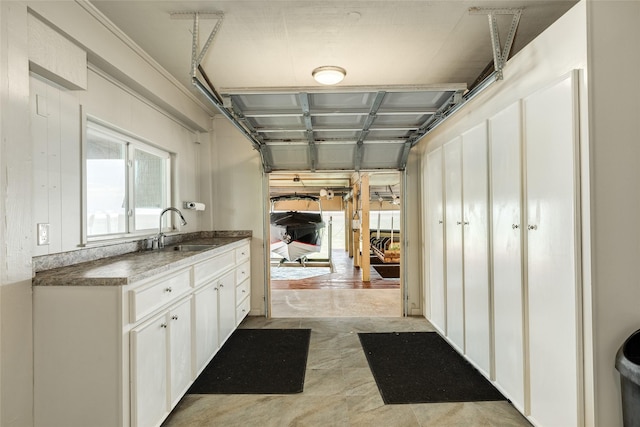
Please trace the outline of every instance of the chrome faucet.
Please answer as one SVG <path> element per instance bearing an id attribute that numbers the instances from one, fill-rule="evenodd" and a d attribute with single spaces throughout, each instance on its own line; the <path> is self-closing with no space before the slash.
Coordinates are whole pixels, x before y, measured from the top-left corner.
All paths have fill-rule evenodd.
<path id="1" fill-rule="evenodd" d="M 180 217 L 182 226 L 187 225 L 187 222 L 179 209 L 172 207 L 168 207 L 162 211 L 159 217 L 159 231 L 157 235 L 154 239 L 154 241 L 157 241 L 157 248 L 159 249 L 164 248 L 165 244 L 164 242 L 165 236 L 162 230 L 162 218 L 164 214 L 168 211 L 173 211 L 177 213 Z"/>

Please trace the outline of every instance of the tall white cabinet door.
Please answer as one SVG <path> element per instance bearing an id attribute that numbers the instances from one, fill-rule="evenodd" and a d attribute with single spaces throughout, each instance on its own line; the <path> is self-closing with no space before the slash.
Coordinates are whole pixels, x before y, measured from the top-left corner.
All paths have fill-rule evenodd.
<path id="1" fill-rule="evenodd" d="M 132 356 L 132 427 L 142 427 L 158 425 L 168 412 L 167 396 L 168 384 L 167 378 L 168 354 L 168 315 L 164 313 L 144 324 L 133 329 L 131 333 Z"/>
<path id="2" fill-rule="evenodd" d="M 523 263 L 522 259 L 521 158 L 521 109 L 518 101 L 489 120 L 489 131 L 491 166 L 492 234 L 494 338 L 495 382 L 520 411 L 525 411 L 524 356 Z"/>
<path id="3" fill-rule="evenodd" d="M 462 205 L 462 141 L 460 137 L 449 142 L 443 146 L 445 176 L 445 198 L 446 268 L 446 330 L 447 336 L 460 351 L 464 352 L 464 298 L 463 263 Z"/>
<path id="4" fill-rule="evenodd" d="M 537 425 L 570 427 L 578 425 L 578 350 L 577 307 L 578 287 L 576 249 L 577 234 L 576 229 L 576 133 L 575 95 L 573 78 L 571 76 L 548 88 L 540 91 L 524 100 L 526 159 L 526 191 L 527 215 L 529 343 L 530 355 L 530 415 Z"/>
<path id="5" fill-rule="evenodd" d="M 491 367 L 491 333 L 490 310 L 489 271 L 488 193 L 487 129 L 486 121 L 462 134 L 463 192 L 463 210 L 464 300 L 465 352 L 480 370 L 489 376 Z"/>
<path id="6" fill-rule="evenodd" d="M 430 322 L 442 332 L 446 334 L 446 302 L 444 268 L 444 222 L 442 164 L 442 149 L 438 148 L 427 155 L 426 187 L 427 193 L 427 223 L 429 251 L 429 269 L 428 273 L 429 291 Z"/>
<path id="7" fill-rule="evenodd" d="M 190 385 L 193 379 L 192 372 L 192 348 L 191 299 L 187 299 L 170 310 L 170 322 L 169 326 L 170 336 L 170 392 L 170 402 L 172 407 L 176 404 Z"/>

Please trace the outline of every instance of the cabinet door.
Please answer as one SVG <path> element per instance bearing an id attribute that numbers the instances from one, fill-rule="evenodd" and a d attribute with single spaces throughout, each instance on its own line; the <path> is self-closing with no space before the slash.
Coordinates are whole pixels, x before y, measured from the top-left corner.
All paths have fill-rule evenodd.
<path id="1" fill-rule="evenodd" d="M 442 175 L 442 149 L 438 148 L 427 155 L 426 173 L 427 211 L 426 228 L 429 234 L 426 240 L 429 244 L 428 275 L 428 302 L 430 309 L 430 322 L 442 332 L 446 334 L 446 308 L 444 270 L 444 221 Z"/>
<path id="2" fill-rule="evenodd" d="M 218 312 L 219 316 L 218 321 L 219 343 L 221 346 L 231 334 L 234 330 L 236 325 L 235 318 L 236 313 L 235 294 L 235 271 L 231 271 L 216 281 L 219 290 L 218 301 L 219 305 Z"/>
<path id="3" fill-rule="evenodd" d="M 170 368 L 170 388 L 171 392 L 170 397 L 171 407 L 173 407 L 186 391 L 193 379 L 192 372 L 192 338 L 191 315 L 191 297 L 171 308 L 169 313 L 170 317 L 169 329 L 170 337 L 170 358 L 169 362 Z"/>
<path id="4" fill-rule="evenodd" d="M 132 392 L 132 421 L 133 427 L 145 427 L 158 425 L 168 412 L 167 394 L 168 390 L 167 372 L 168 360 L 168 336 L 167 332 L 168 322 L 167 314 L 163 313 L 131 331 L 131 355 L 132 361 L 131 366 Z"/>
<path id="5" fill-rule="evenodd" d="M 447 336 L 460 351 L 464 353 L 464 304 L 463 271 L 462 210 L 462 189 L 461 138 L 457 138 L 444 145 L 445 189 L 445 196 L 446 270 L 446 316 Z"/>
<path id="6" fill-rule="evenodd" d="M 577 238 L 576 225 L 576 189 L 578 185 L 576 175 L 576 116 L 574 108 L 574 80 L 569 77 L 524 99 L 526 157 L 526 196 L 528 229 L 527 234 L 528 262 L 527 271 L 530 386 L 530 413 L 536 425 L 576 426 L 578 422 L 578 348 L 577 309 L 578 289 L 576 251 Z"/>
<path id="7" fill-rule="evenodd" d="M 478 125 L 462 135 L 463 193 L 463 206 L 464 304 L 465 352 L 481 371 L 489 376 L 491 365 L 491 336 L 489 274 L 488 187 L 487 131 L 486 122 Z"/>
<path id="8" fill-rule="evenodd" d="M 518 409 L 524 412 L 525 408 L 524 381 L 524 344 L 523 275 L 521 227 L 522 223 L 521 194 L 521 106 L 517 102 L 489 120 L 489 132 L 491 160 L 492 239 L 494 330 L 495 381 L 502 390 Z"/>
<path id="9" fill-rule="evenodd" d="M 195 346 L 196 374 L 200 372 L 207 364 L 216 352 L 218 348 L 218 289 L 215 282 L 194 294 Z"/>

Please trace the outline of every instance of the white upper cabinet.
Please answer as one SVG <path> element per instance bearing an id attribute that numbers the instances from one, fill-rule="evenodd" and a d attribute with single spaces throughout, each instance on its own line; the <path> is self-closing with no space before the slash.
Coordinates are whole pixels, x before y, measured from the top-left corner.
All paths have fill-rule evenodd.
<path id="1" fill-rule="evenodd" d="M 445 244 L 446 266 L 446 304 L 447 336 L 460 352 L 464 353 L 464 285 L 463 274 L 462 191 L 462 138 L 457 138 L 443 146 L 444 157 L 445 179 L 445 226 L 446 240 Z"/>
<path id="2" fill-rule="evenodd" d="M 428 302 L 430 309 L 430 322 L 443 333 L 446 333 L 446 325 L 444 265 L 444 220 L 442 166 L 442 149 L 438 148 L 427 155 L 426 185 L 427 199 L 427 217 L 425 226 L 428 233 L 429 258 L 428 263 L 428 279 L 429 285 Z"/>
<path id="3" fill-rule="evenodd" d="M 524 363 L 524 310 L 522 270 L 523 266 L 522 251 L 522 215 L 521 202 L 522 198 L 521 159 L 521 113 L 520 102 L 516 102 L 489 120 L 489 130 L 491 169 L 492 231 L 494 346 L 495 368 L 494 374 L 496 383 L 518 409 L 524 411 L 525 406 Z"/>
<path id="4" fill-rule="evenodd" d="M 577 222 L 577 193 L 578 183 L 576 163 L 576 141 L 577 117 L 575 109 L 576 95 L 575 82 L 572 74 L 552 86 L 537 92 L 524 100 L 526 167 L 527 239 L 528 263 L 527 269 L 529 326 L 531 417 L 537 425 L 570 427 L 578 425 L 578 326 L 578 299 Z"/>
<path id="5" fill-rule="evenodd" d="M 462 199 L 463 205 L 464 304 L 465 352 L 474 364 L 487 375 L 490 375 L 491 361 L 491 334 L 490 311 L 489 271 L 488 192 L 487 131 L 487 123 L 483 122 L 462 135 L 463 195 Z"/>

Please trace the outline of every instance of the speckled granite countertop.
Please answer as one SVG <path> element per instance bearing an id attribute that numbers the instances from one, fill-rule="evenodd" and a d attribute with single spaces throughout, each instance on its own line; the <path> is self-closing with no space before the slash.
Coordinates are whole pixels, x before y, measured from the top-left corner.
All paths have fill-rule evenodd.
<path id="1" fill-rule="evenodd" d="M 203 260 L 228 249 L 228 245 L 244 240 L 249 241 L 249 236 L 240 235 L 225 237 L 202 237 L 181 241 L 177 244 L 188 244 L 213 245 L 209 249 L 194 251 L 179 251 L 172 249 L 177 243 L 167 244 L 165 248 L 160 250 L 143 250 L 46 270 L 37 272 L 33 279 L 33 286 L 120 286 L 135 282 L 161 273 L 166 272 Z"/>

